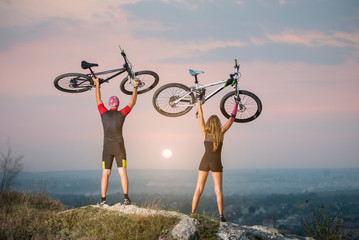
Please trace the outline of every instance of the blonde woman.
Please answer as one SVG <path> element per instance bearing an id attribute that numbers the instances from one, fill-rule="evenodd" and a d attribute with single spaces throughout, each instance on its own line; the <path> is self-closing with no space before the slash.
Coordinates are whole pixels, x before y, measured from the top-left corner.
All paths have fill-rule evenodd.
<path id="1" fill-rule="evenodd" d="M 218 210 L 220 215 L 219 220 L 224 223 L 226 220 L 223 215 L 223 193 L 222 186 L 223 172 L 223 168 L 221 160 L 221 153 L 223 141 L 224 134 L 231 126 L 234 120 L 237 111 L 238 103 L 236 103 L 231 116 L 229 120 L 222 126 L 220 120 L 217 115 L 213 115 L 205 122 L 203 117 L 203 113 L 200 99 L 197 103 L 198 111 L 199 124 L 202 135 L 205 147 L 205 152 L 203 156 L 199 166 L 197 183 L 192 202 L 192 213 L 195 213 L 209 173 L 211 170 L 214 183 L 214 188 L 217 200 Z"/>

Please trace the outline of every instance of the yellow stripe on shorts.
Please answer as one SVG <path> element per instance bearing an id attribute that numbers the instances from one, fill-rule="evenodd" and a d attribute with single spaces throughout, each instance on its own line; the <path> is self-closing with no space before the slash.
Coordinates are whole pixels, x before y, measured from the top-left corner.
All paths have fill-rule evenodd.
<path id="1" fill-rule="evenodd" d="M 105 169 L 105 161 L 102 161 L 102 168 Z"/>
<path id="2" fill-rule="evenodd" d="M 124 158 L 122 161 L 122 167 L 124 167 L 125 169 L 126 165 L 126 160 Z"/>

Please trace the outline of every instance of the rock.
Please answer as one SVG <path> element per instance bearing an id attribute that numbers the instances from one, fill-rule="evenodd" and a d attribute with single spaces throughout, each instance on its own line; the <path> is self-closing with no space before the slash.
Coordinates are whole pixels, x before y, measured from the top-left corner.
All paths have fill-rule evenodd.
<path id="1" fill-rule="evenodd" d="M 198 220 L 191 218 L 187 215 L 182 213 L 172 211 L 158 210 L 150 209 L 141 207 L 134 205 L 124 205 L 119 203 L 111 206 L 107 205 L 102 206 L 101 208 L 113 211 L 122 212 L 120 213 L 129 214 L 146 215 L 159 214 L 165 216 L 174 216 L 180 219 L 179 223 L 174 227 L 171 233 L 172 237 L 179 240 L 183 240 L 198 239 L 199 237 L 197 230 L 197 228 L 200 224 Z M 92 207 L 101 207 L 96 205 L 92 205 Z"/>
<path id="2" fill-rule="evenodd" d="M 228 223 L 221 223 L 217 233 L 217 238 L 225 240 L 259 240 L 257 239 L 265 240 L 269 239 L 274 240 L 313 240 L 312 238 L 308 238 L 300 236 L 290 235 L 284 235 L 280 233 L 277 229 L 260 226 L 239 226 L 238 224 Z"/>
<path id="3" fill-rule="evenodd" d="M 119 203 L 111 206 L 107 205 L 102 206 L 101 208 L 111 211 L 116 211 L 125 214 L 147 215 L 158 214 L 165 216 L 175 216 L 180 219 L 179 223 L 175 226 L 171 232 L 172 238 L 179 240 L 190 240 L 199 239 L 198 228 L 200 224 L 198 220 L 182 213 L 172 211 L 158 210 L 145 208 L 134 205 L 124 205 Z M 221 222 L 217 234 L 217 239 L 230 240 L 313 240 L 315 239 L 300 236 L 290 235 L 282 235 L 277 229 L 260 226 L 239 226 L 241 225 L 226 222 L 226 223 Z M 98 205 L 92 205 L 92 207 L 99 207 Z"/>
<path id="4" fill-rule="evenodd" d="M 200 223 L 196 219 L 188 217 L 188 216 L 184 215 L 181 220 L 174 228 L 171 233 L 173 238 L 180 240 L 199 239 L 199 236 L 197 231 L 197 227 L 198 227 Z"/>

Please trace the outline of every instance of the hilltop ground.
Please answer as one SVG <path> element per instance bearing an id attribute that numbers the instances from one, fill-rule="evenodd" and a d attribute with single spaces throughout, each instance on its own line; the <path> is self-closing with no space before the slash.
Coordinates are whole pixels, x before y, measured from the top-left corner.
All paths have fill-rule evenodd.
<path id="1" fill-rule="evenodd" d="M 192 216 L 173 211 L 167 211 L 159 209 L 155 206 L 149 207 L 141 207 L 134 205 L 126 206 L 121 204 L 117 204 L 110 206 L 106 205 L 102 207 L 91 205 L 79 208 L 67 210 L 60 202 L 51 199 L 45 194 L 31 194 L 15 192 L 9 192 L 0 194 L 0 239 L 105 239 L 225 239 L 241 239 L 245 240 L 260 239 L 274 239 L 278 240 L 285 239 L 306 239 L 305 237 L 293 236 L 285 236 L 279 233 L 276 229 L 259 226 L 240 226 L 230 223 L 220 223 L 214 219 L 196 214 Z"/>

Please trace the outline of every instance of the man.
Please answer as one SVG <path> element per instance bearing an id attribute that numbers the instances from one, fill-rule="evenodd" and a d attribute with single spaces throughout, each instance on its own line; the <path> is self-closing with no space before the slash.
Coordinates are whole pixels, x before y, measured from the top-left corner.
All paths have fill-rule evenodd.
<path id="1" fill-rule="evenodd" d="M 132 96 L 128 105 L 119 111 L 118 112 L 119 100 L 116 96 L 110 97 L 109 101 L 110 111 L 105 108 L 101 99 L 101 95 L 99 85 L 99 80 L 96 78 L 93 79 L 96 85 L 96 98 L 98 109 L 101 115 L 101 118 L 104 131 L 104 140 L 102 162 L 102 167 L 103 169 L 101 183 L 101 199 L 98 205 L 103 206 L 106 202 L 106 194 L 108 186 L 109 177 L 111 173 L 112 164 L 115 157 L 119 174 L 121 179 L 121 183 L 124 195 L 124 205 L 130 205 L 131 201 L 128 195 L 128 180 L 126 168 L 126 152 L 124 144 L 124 140 L 122 134 L 122 129 L 125 118 L 129 113 L 136 103 L 137 97 L 137 88 L 140 82 L 140 81 L 135 82 Z"/>

